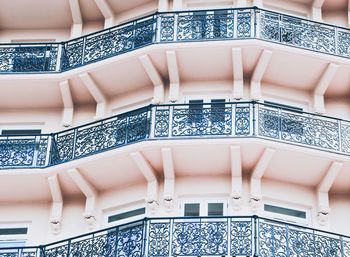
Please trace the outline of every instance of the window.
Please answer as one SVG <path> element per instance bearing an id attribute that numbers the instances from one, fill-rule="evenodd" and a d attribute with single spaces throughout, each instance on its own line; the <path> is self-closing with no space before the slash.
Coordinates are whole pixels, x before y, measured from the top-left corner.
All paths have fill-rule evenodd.
<path id="1" fill-rule="evenodd" d="M 145 217 L 146 211 L 146 210 L 143 204 L 138 204 L 138 205 L 125 208 L 121 208 L 117 210 L 107 212 L 105 215 L 105 226 L 107 227 L 125 224 L 131 222 L 135 221 L 140 220 Z"/>
<path id="2" fill-rule="evenodd" d="M 0 227 L 0 248 L 9 247 L 24 247 L 26 243 L 27 234 L 28 232 L 28 228 L 23 226 L 20 225 L 22 224 L 15 225 L 17 226 L 5 225 Z M 6 252 L 6 250 L 2 250 L 1 252 Z"/>
<path id="3" fill-rule="evenodd" d="M 303 108 L 291 106 L 289 105 L 282 104 L 269 101 L 264 101 L 264 104 L 268 106 L 279 108 L 291 111 L 296 112 L 302 113 L 303 112 Z"/>
<path id="4" fill-rule="evenodd" d="M 306 219 L 306 212 L 304 211 L 297 210 L 293 209 L 276 206 L 267 204 L 265 204 L 264 207 L 264 211 L 272 212 L 274 213 L 291 216 L 294 217 Z"/>
<path id="5" fill-rule="evenodd" d="M 189 113 L 188 122 L 191 123 L 198 123 L 202 122 L 203 118 L 203 100 L 190 100 L 189 103 Z"/>
<path id="6" fill-rule="evenodd" d="M 224 204 L 222 203 L 208 203 L 208 216 L 223 216 L 223 214 Z"/>
<path id="7" fill-rule="evenodd" d="M 16 130 L 10 129 L 12 130 L 2 130 L 1 135 L 36 135 L 41 134 L 41 130 L 39 129 L 30 129 L 20 130 Z"/>
<path id="8" fill-rule="evenodd" d="M 211 102 L 211 121 L 214 123 L 224 122 L 225 120 L 225 99 L 212 99 Z"/>
<path id="9" fill-rule="evenodd" d="M 209 200 L 198 200 L 190 201 L 186 200 L 183 204 L 183 210 L 182 214 L 186 217 L 211 216 L 209 217 L 217 216 L 221 216 L 225 215 L 226 209 L 224 208 L 228 205 L 223 201 Z"/>
<path id="10" fill-rule="evenodd" d="M 207 16 L 205 11 L 198 11 L 193 13 L 192 32 L 192 39 L 196 40 L 197 39 L 201 39 L 206 38 L 207 22 Z"/>
<path id="11" fill-rule="evenodd" d="M 142 215 L 146 214 L 145 213 L 145 208 L 141 208 L 137 209 L 121 213 L 114 215 L 108 217 L 108 223 L 109 223 L 126 219 Z"/>
<path id="12" fill-rule="evenodd" d="M 286 222 L 294 223 L 304 225 L 309 225 L 309 213 L 307 210 L 300 208 L 292 208 L 295 206 L 285 206 L 278 204 L 274 204 L 266 203 L 268 204 L 264 204 L 264 210 L 266 214 L 272 218 Z"/>
<path id="13" fill-rule="evenodd" d="M 186 203 L 184 206 L 184 215 L 185 217 L 192 216 L 192 217 L 195 216 L 200 216 L 200 204 L 198 203 Z"/>

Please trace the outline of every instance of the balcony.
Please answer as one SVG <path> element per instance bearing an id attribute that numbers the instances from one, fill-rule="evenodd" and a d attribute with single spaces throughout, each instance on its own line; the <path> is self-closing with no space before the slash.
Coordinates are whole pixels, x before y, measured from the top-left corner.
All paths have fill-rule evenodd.
<path id="1" fill-rule="evenodd" d="M 247 217 L 212 217 L 170 218 L 157 218 L 147 219 L 88 234 L 62 241 L 38 247 L 12 248 L 0 248 L 0 257 L 6 257 L 10 256 L 14 257 L 69 256 L 190 256 L 310 256 L 314 257 L 318 256 L 337 257 L 342 256 L 346 257 L 350 256 L 350 238 L 345 236 L 262 218 L 255 216 Z"/>
<path id="2" fill-rule="evenodd" d="M 194 104 L 152 105 L 78 127 L 52 134 L 32 135 L 14 135 L 0 136 L 0 169 L 23 168 L 43 168 L 64 163 L 142 141 L 184 139 L 189 138 L 193 139 L 208 138 L 261 138 L 350 156 L 350 122 L 329 117 L 290 110 L 254 102 L 233 102 L 231 103 Z"/>
<path id="3" fill-rule="evenodd" d="M 256 8 L 244 8 L 240 9 L 234 9 L 163 13 L 158 13 L 114 27 L 65 42 L 58 43 L 18 44 L 6 44 L 0 45 L 0 73 L 53 73 L 62 72 L 76 68 L 137 49 L 151 44 L 200 41 L 249 39 L 257 39 L 310 50 L 346 58 L 350 58 L 350 30 L 348 29 L 269 11 Z"/>

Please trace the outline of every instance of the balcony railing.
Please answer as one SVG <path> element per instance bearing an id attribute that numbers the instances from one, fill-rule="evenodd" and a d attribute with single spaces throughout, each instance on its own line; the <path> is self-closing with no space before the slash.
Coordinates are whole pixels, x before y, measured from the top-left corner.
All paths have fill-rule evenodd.
<path id="1" fill-rule="evenodd" d="M 271 106 L 253 102 L 233 102 L 229 103 L 193 104 L 152 105 L 99 121 L 53 134 L 33 135 L 12 135 L 0 136 L 0 169 L 21 168 L 43 168 L 74 160 L 141 141 L 150 140 L 163 140 L 194 138 L 234 138 L 255 137 L 308 147 L 350 156 L 350 122 L 338 119 Z"/>
<path id="2" fill-rule="evenodd" d="M 267 219 L 260 218 L 256 216 L 247 216 L 243 217 L 200 217 L 158 218 L 146 219 L 58 242 L 38 247 L 10 248 L 0 248 L 0 257 L 76 257 L 81 256 L 116 257 L 130 257 L 135 256 L 154 257 L 177 256 L 259 256 L 263 257 L 272 256 L 346 257 L 350 257 L 350 238 L 345 236 Z"/>
<path id="3" fill-rule="evenodd" d="M 334 55 L 350 59 L 350 30 L 345 28 L 269 11 L 253 7 L 247 8 L 213 10 L 158 13 L 117 26 L 65 42 L 58 43 L 18 44 L 0 44 L 0 73 L 35 73 L 42 72 L 46 73 L 57 72 L 62 72 L 140 48 L 151 44 L 164 43 L 217 40 L 258 39 Z"/>

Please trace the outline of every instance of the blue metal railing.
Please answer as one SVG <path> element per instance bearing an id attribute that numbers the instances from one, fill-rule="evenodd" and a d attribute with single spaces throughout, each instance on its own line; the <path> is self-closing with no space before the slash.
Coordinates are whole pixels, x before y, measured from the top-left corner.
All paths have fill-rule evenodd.
<path id="1" fill-rule="evenodd" d="M 228 216 L 226 217 L 192 217 L 158 218 L 145 219 L 57 242 L 36 247 L 0 248 L 0 257 L 48 257 L 94 256 L 109 257 L 115 256 L 122 257 L 138 256 L 153 257 L 178 256 L 281 256 L 340 257 L 350 257 L 350 237 L 328 232 L 253 216 Z"/>
<path id="2" fill-rule="evenodd" d="M 0 136 L 0 169 L 23 168 L 42 168 L 74 160 L 145 140 L 160 140 L 207 138 L 232 138 L 255 137 L 308 147 L 350 156 L 350 122 L 334 118 L 312 114 L 254 102 L 226 102 L 228 103 L 194 104 L 152 105 L 81 126 L 51 134 L 35 135 L 12 135 Z"/>
<path id="3" fill-rule="evenodd" d="M 244 8 L 213 10 L 158 13 L 107 29 L 68 41 L 59 43 L 13 44 L 0 44 L 0 73 L 35 73 L 42 72 L 46 73 L 57 72 L 62 72 L 111 57 L 152 44 L 161 43 L 220 40 L 250 39 L 254 38 L 343 57 L 350 58 L 350 33 L 349 29 L 265 10 L 254 7 L 252 8 Z"/>

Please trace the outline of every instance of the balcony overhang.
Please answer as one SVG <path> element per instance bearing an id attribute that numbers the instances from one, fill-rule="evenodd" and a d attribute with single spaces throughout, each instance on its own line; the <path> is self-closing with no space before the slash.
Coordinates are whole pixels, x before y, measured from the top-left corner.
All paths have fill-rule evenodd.
<path id="1" fill-rule="evenodd" d="M 348 122 L 308 113 L 296 113 L 292 111 L 250 102 L 238 102 L 219 107 L 204 105 L 202 109 L 192 108 L 188 105 L 163 105 L 151 106 L 72 129 L 49 135 L 1 137 L 1 192 L 0 202 L 20 200 L 24 201 L 49 200 L 50 194 L 46 178 L 57 174 L 65 191 L 72 196 L 80 193 L 79 189 L 71 185 L 65 171 L 78 168 L 97 191 L 106 191 L 126 185 L 146 184 L 145 178 L 130 157 L 132 153 L 140 152 L 156 172 L 154 176 L 162 177 L 162 152 L 166 149 L 171 149 L 172 162 L 177 166 L 175 173 L 169 179 L 196 175 L 211 176 L 230 176 L 231 165 L 230 150 L 234 145 L 240 147 L 242 171 L 251 171 L 257 164 L 259 158 L 266 148 L 274 149 L 275 153 L 269 163 L 269 168 L 264 171 L 264 178 L 311 187 L 317 187 L 331 163 L 335 161 L 344 163 L 344 167 L 335 180 L 329 192 L 348 192 L 348 184 L 350 180 L 350 174 L 346 171 L 350 166 L 348 143 Z M 11 194 L 11 188 L 14 184 L 18 185 L 16 195 Z M 36 192 L 31 195 L 26 192 Z M 192 163 L 199 163 L 195 167 Z"/>

